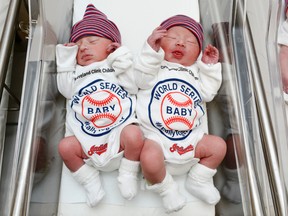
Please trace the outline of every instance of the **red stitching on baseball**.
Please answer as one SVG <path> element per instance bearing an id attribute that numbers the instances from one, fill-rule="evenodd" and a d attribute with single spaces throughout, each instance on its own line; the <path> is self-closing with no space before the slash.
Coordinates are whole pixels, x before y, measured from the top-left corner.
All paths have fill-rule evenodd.
<path id="1" fill-rule="evenodd" d="M 187 101 L 181 102 L 175 100 L 171 95 L 172 94 L 168 94 L 167 97 L 168 101 L 172 104 L 176 106 L 184 107 L 192 105 L 192 104 L 191 100 L 187 99 Z"/>
<path id="2" fill-rule="evenodd" d="M 117 120 L 117 116 L 114 115 L 109 113 L 104 113 L 106 114 L 97 114 L 93 115 L 90 119 L 91 123 L 92 121 L 95 126 L 94 122 L 100 119 L 106 118 L 111 120 L 112 122 L 107 125 L 101 126 L 104 127 L 105 127 L 112 124 L 113 123 Z M 102 127 L 100 126 L 96 126 L 100 128 Z"/>
<path id="3" fill-rule="evenodd" d="M 167 125 L 167 126 L 171 124 L 176 122 L 177 123 L 179 122 L 184 124 L 190 129 L 192 128 L 194 121 L 191 123 L 190 122 L 187 118 L 180 116 L 178 117 L 171 117 L 164 121 L 165 125 Z"/>
<path id="4" fill-rule="evenodd" d="M 97 114 L 93 115 L 90 119 L 90 121 L 95 122 L 95 121 L 103 118 L 107 118 L 111 120 L 112 121 L 114 121 L 118 118 L 114 115 L 109 113 L 104 113 L 106 114 Z"/>
<path id="5" fill-rule="evenodd" d="M 101 100 L 97 100 L 91 97 L 91 95 L 87 95 L 84 99 L 84 100 L 87 99 L 88 103 L 89 103 L 95 106 L 104 106 L 111 102 L 113 100 L 114 96 L 112 93 L 105 91 L 106 92 L 110 95 L 105 99 Z"/>

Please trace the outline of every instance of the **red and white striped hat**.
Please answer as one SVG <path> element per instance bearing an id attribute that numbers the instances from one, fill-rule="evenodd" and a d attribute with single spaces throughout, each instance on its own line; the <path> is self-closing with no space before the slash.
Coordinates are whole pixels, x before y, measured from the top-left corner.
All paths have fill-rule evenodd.
<path id="1" fill-rule="evenodd" d="M 121 44 L 121 35 L 119 30 L 115 24 L 115 23 L 108 19 L 106 15 L 102 12 L 95 8 L 96 7 L 92 4 L 88 4 L 86 8 L 85 15 L 84 13 L 83 19 L 74 24 L 72 28 L 69 42 L 76 42 L 83 37 L 88 36 L 96 36 L 103 37 L 109 39 L 114 42 L 117 42 Z"/>
<path id="2" fill-rule="evenodd" d="M 194 34 L 198 41 L 200 48 L 201 51 L 204 38 L 203 33 L 203 29 L 200 23 L 199 23 L 192 18 L 185 15 L 175 15 L 163 21 L 160 25 L 161 26 L 167 30 L 172 27 L 175 26 L 181 26 L 189 30 Z"/>

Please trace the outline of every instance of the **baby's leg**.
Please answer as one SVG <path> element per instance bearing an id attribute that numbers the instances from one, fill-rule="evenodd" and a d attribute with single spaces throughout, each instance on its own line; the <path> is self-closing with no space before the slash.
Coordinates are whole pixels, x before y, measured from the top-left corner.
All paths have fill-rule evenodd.
<path id="1" fill-rule="evenodd" d="M 167 213 L 170 213 L 182 209 L 185 205 L 185 197 L 179 193 L 178 186 L 171 176 L 166 170 L 164 160 L 164 155 L 160 145 L 153 141 L 146 138 L 142 151 L 140 161 L 141 161 L 142 171 L 147 181 L 147 189 L 152 191 L 158 193 L 162 198 L 163 205 Z"/>
<path id="2" fill-rule="evenodd" d="M 210 135 L 204 135 L 202 139 L 198 143 L 195 150 L 195 157 L 200 159 L 199 163 L 193 166 L 189 172 L 186 183 L 186 187 L 189 192 L 198 198 L 210 204 L 214 205 L 220 200 L 220 196 L 219 192 L 213 183 L 213 177 L 216 173 L 216 169 L 220 164 L 225 156 L 226 150 L 226 146 L 225 141 L 221 138 L 216 136 Z"/>
<path id="3" fill-rule="evenodd" d="M 124 155 L 126 159 L 134 161 L 138 161 L 140 160 L 140 156 L 144 143 L 144 137 L 142 132 L 139 126 L 138 125 L 130 124 L 123 128 L 120 135 L 120 140 L 121 148 L 125 149 L 124 150 Z"/>
<path id="4" fill-rule="evenodd" d="M 122 131 L 120 136 L 121 148 L 124 149 L 124 158 L 122 158 L 119 170 L 118 183 L 119 188 L 121 193 L 123 197 L 129 200 L 135 197 L 138 191 L 138 185 L 139 179 L 138 177 L 140 169 L 140 154 L 143 146 L 144 140 L 142 132 L 138 126 L 132 124 L 125 127 Z"/>
<path id="5" fill-rule="evenodd" d="M 226 153 L 226 144 L 224 140 L 220 137 L 212 135 L 204 135 L 203 137 L 198 143 L 195 150 L 195 157 L 200 159 L 199 163 L 209 168 L 214 169 L 215 169 L 220 165 L 224 158 Z"/>
<path id="6" fill-rule="evenodd" d="M 83 159 L 87 159 L 88 158 L 83 151 L 81 144 L 75 136 L 68 136 L 70 137 L 66 137 L 61 140 L 58 146 L 58 150 L 61 157 L 68 169 L 72 172 L 73 172 L 77 171 L 80 167 L 84 165 L 84 163 Z"/>
<path id="7" fill-rule="evenodd" d="M 67 167 L 72 173 L 72 175 L 77 182 L 81 184 L 85 188 L 87 200 L 87 204 L 90 208 L 96 206 L 105 194 L 102 187 L 101 182 L 99 175 L 99 171 L 92 167 L 84 163 L 83 159 L 87 159 L 88 158 L 83 151 L 80 143 L 75 136 L 69 136 L 71 137 L 66 137 L 62 139 L 58 147 L 59 153 L 64 162 Z"/>

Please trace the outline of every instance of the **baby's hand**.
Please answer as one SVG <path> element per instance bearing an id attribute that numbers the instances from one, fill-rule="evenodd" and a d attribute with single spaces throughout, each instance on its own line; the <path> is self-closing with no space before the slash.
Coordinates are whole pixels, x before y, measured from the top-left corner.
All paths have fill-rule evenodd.
<path id="1" fill-rule="evenodd" d="M 202 59 L 201 60 L 206 64 L 216 64 L 219 60 L 219 53 L 218 49 L 210 44 L 205 48 L 205 49 L 203 53 Z"/>
<path id="2" fill-rule="evenodd" d="M 70 46 L 68 47 L 73 46 L 77 45 L 78 44 L 71 42 L 70 42 L 68 43 L 62 44 L 65 46 Z"/>
<path id="3" fill-rule="evenodd" d="M 160 47 L 160 42 L 161 38 L 162 38 L 167 35 L 167 30 L 162 28 L 161 26 L 160 26 L 156 28 L 148 38 L 147 41 L 148 43 L 151 47 L 153 49 L 157 52 L 159 51 Z"/>
<path id="4" fill-rule="evenodd" d="M 107 46 L 107 52 L 110 53 L 114 52 L 115 50 L 121 46 L 120 43 L 116 42 L 114 42 L 110 44 Z"/>

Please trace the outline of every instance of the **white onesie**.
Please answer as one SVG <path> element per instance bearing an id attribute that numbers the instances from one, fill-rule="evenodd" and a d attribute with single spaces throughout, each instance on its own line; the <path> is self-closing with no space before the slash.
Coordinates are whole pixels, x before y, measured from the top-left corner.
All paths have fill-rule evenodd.
<path id="1" fill-rule="evenodd" d="M 287 20 L 283 21 L 279 27 L 278 34 L 278 44 L 280 44 L 288 46 L 288 20 L 286 19 Z"/>
<path id="2" fill-rule="evenodd" d="M 100 62 L 95 62 L 87 66 L 81 66 L 76 64 L 76 58 L 78 47 L 76 46 L 68 47 L 60 44 L 56 46 L 57 68 L 57 83 L 59 91 L 67 100 L 66 131 L 66 136 L 74 134 L 81 144 L 84 151 L 89 158 L 88 161 L 100 169 L 104 167 L 105 172 L 105 166 L 113 159 L 121 157 L 124 153 L 119 153 L 120 143 L 120 134 L 123 128 L 129 124 L 137 122 L 135 115 L 136 100 L 135 95 L 138 89 L 134 82 L 133 67 L 133 59 L 131 54 L 127 48 L 122 46 L 108 56 L 108 58 Z"/>
<path id="3" fill-rule="evenodd" d="M 201 127 L 201 120 L 205 113 L 205 102 L 209 102 L 213 99 L 221 85 L 221 63 L 209 66 L 199 60 L 189 68 L 176 63 L 171 63 L 164 60 L 164 52 L 161 48 L 159 52 L 155 52 L 146 42 L 142 51 L 135 64 L 136 81 L 140 89 L 137 95 L 137 102 L 136 113 L 145 137 L 153 140 L 160 144 L 164 152 L 166 163 L 175 164 L 183 164 L 191 162 L 194 157 L 194 151 L 197 143 L 203 136 L 205 132 Z"/>

